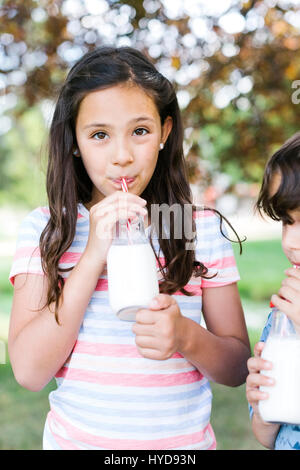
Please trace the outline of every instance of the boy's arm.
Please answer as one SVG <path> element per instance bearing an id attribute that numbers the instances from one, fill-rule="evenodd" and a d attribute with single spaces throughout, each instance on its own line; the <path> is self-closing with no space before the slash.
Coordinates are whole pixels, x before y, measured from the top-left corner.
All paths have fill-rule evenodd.
<path id="1" fill-rule="evenodd" d="M 271 362 L 267 361 L 261 357 L 262 352 L 265 345 L 264 341 L 260 341 L 254 345 L 254 356 L 250 358 L 247 363 L 249 374 L 246 380 L 246 394 L 247 400 L 250 406 L 250 413 L 252 420 L 252 430 L 257 440 L 264 446 L 270 449 L 274 449 L 276 438 L 280 428 L 280 424 L 265 422 L 261 417 L 259 411 L 259 401 L 269 398 L 267 392 L 260 390 L 260 386 L 273 386 L 275 382 L 273 378 L 263 374 L 261 371 L 272 369 L 273 366 Z M 270 324 L 270 315 L 267 324 L 263 331 L 262 338 L 265 340 L 268 335 L 268 327 Z"/>
<path id="2" fill-rule="evenodd" d="M 260 416 L 254 413 L 252 419 L 252 429 L 255 436 L 258 441 L 264 446 L 270 449 L 274 449 L 276 438 L 280 428 L 280 424 L 274 423 L 268 423 L 263 421 Z"/>

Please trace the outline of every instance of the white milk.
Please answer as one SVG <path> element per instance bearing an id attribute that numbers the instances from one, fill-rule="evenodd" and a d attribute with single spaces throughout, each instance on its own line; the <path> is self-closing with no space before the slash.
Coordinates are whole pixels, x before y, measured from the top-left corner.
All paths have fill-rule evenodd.
<path id="1" fill-rule="evenodd" d="M 259 411 L 264 421 L 272 422 L 296 424 L 300 424 L 300 337 L 291 337 L 269 336 L 264 347 L 262 354 L 263 358 L 273 363 L 273 369 L 266 371 L 260 371 L 265 375 L 269 376 L 275 379 L 275 384 L 267 387 L 261 386 L 260 390 L 269 393 L 269 399 L 259 401 Z"/>
<path id="2" fill-rule="evenodd" d="M 109 293 L 109 300 L 111 308 L 118 316 L 121 320 L 135 321 L 135 314 L 138 309 L 143 307 L 147 307 L 153 297 L 155 297 L 159 292 L 158 280 L 155 255 L 149 243 L 139 243 L 141 244 L 123 245 L 112 244 L 109 250 L 107 258 L 108 289 Z"/>

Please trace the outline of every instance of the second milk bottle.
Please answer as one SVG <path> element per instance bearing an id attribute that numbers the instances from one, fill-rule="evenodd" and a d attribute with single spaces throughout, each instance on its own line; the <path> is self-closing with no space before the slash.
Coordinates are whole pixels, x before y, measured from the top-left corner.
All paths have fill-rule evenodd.
<path id="1" fill-rule="evenodd" d="M 116 224 L 116 233 L 108 252 L 107 259 L 107 269 L 109 301 L 111 307 L 114 313 L 122 320 L 135 321 L 135 315 L 138 309 L 147 308 L 150 302 L 159 292 L 159 288 L 156 261 L 155 256 L 149 241 L 145 234 L 143 219 L 139 216 L 136 222 L 133 221 L 121 220 Z"/>
<path id="2" fill-rule="evenodd" d="M 275 384 L 271 386 L 261 386 L 260 390 L 268 393 L 269 398 L 259 401 L 259 412 L 264 421 L 271 422 L 295 424 L 300 424 L 300 337 L 295 330 L 294 326 L 290 319 L 282 312 L 273 307 L 271 329 L 262 353 L 262 358 L 272 363 L 272 369 L 267 371 L 263 369 L 262 373 L 275 379 Z"/>

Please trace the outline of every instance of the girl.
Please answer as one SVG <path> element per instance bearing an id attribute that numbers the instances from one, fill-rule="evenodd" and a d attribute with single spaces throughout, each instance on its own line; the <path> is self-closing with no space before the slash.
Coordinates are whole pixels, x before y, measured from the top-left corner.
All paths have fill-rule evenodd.
<path id="1" fill-rule="evenodd" d="M 115 224 L 118 220 L 148 214 L 152 204 L 192 204 L 183 155 L 183 131 L 176 95 L 172 86 L 141 53 L 133 49 L 102 47 L 88 53 L 72 68 L 59 95 L 51 126 L 47 187 L 49 208 L 40 207 L 31 212 L 22 224 L 10 278 L 15 287 L 9 335 L 9 354 L 16 379 L 23 386 L 33 391 L 40 390 L 55 376 L 58 388 L 49 395 L 50 407 L 44 430 L 44 449 L 215 449 L 215 437 L 210 425 L 211 395 L 208 379 L 235 387 L 246 380 L 249 343 L 236 282 L 239 278 L 230 243 L 220 232 L 218 218 L 210 211 L 194 211 L 193 223 L 198 232 L 195 250 L 185 250 L 186 237 L 165 239 L 159 238 L 154 249 L 161 274 L 160 293 L 147 309 L 140 309 L 135 324 L 120 321 L 112 312 L 108 304 L 106 258 Z M 121 192 L 121 177 L 126 177 L 129 193 Z M 208 328 L 200 326 L 201 308 Z"/>
<path id="2" fill-rule="evenodd" d="M 273 219 L 282 222 L 282 247 L 285 254 L 293 266 L 284 272 L 287 276 L 283 281 L 278 293 L 271 298 L 273 304 L 292 320 L 296 329 L 300 331 L 300 270 L 296 268 L 300 265 L 300 187 L 299 183 L 300 169 L 300 133 L 297 133 L 282 146 L 269 160 L 265 170 L 262 186 L 257 204 L 258 210 L 263 211 Z M 260 443 L 266 447 L 278 450 L 287 450 L 300 449 L 300 426 L 264 422 L 259 413 L 258 402 L 268 397 L 267 393 L 261 392 L 259 386 L 270 386 L 274 385 L 274 380 L 260 373 L 261 370 L 272 369 L 272 364 L 260 357 L 272 323 L 272 314 L 270 314 L 262 334 L 260 342 L 254 346 L 254 357 L 249 359 L 248 364 L 249 373 L 246 384 L 246 392 L 251 412 L 253 432 Z"/>

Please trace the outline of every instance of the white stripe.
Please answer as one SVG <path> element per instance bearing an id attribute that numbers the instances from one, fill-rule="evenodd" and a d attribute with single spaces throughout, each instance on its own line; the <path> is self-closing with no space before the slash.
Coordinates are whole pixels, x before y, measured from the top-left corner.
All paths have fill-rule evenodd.
<path id="1" fill-rule="evenodd" d="M 111 425 L 115 424 L 120 425 L 120 430 L 126 426 L 159 426 L 162 421 L 161 415 L 158 413 L 152 413 L 150 417 L 145 416 L 139 417 L 135 416 L 131 418 L 128 416 L 123 417 L 122 414 L 110 415 L 103 414 L 97 412 L 97 406 L 95 406 L 95 411 L 91 412 L 85 409 L 83 419 L 87 427 L 88 427 L 94 435 L 98 431 L 100 436 L 104 434 L 100 431 L 102 424 Z M 205 406 L 201 405 L 201 408 L 195 409 L 187 413 L 181 414 L 176 413 L 171 416 L 163 416 L 163 422 L 164 426 L 169 425 L 170 429 L 174 426 L 178 426 L 190 420 L 197 423 L 192 426 L 188 427 L 189 431 L 194 428 L 197 431 L 204 427 L 200 425 L 200 423 L 208 413 L 210 408 L 210 404 Z M 81 408 L 80 403 L 69 403 L 70 407 L 74 406 L 79 415 Z M 124 437 L 124 431 L 107 431 L 103 430 L 103 432 L 107 432 Z M 61 415 L 60 409 L 56 407 L 56 403 L 52 401 L 52 408 L 56 410 L 57 414 Z M 180 434 L 178 428 L 174 433 L 174 435 Z M 133 436 L 141 431 L 132 431 Z M 93 424 L 89 425 L 87 421 L 91 421 Z M 126 432 L 126 439 L 128 435 L 128 429 Z M 152 437 L 153 439 L 153 433 L 151 433 Z"/>
<path id="2" fill-rule="evenodd" d="M 199 415 L 197 424 L 181 431 L 173 430 L 171 425 L 169 430 L 155 433 L 151 432 L 149 433 L 143 432 L 142 437 L 140 431 L 129 431 L 126 427 L 119 431 L 110 431 L 103 429 L 95 429 L 94 427 L 90 426 L 83 420 L 79 422 L 74 417 L 67 415 L 53 404 L 52 409 L 65 421 L 69 423 L 80 431 L 92 434 L 96 437 L 103 437 L 109 439 L 129 439 L 146 441 L 155 439 L 156 440 L 166 438 L 170 438 L 199 432 L 206 427 L 208 423 L 207 419 L 200 419 L 202 415 Z M 85 416 L 90 417 L 90 419 L 94 421 L 97 416 L 95 413 L 91 414 L 85 412 Z M 132 423 L 127 420 L 123 424 L 133 425 L 136 423 Z M 120 423 L 120 417 L 116 419 L 116 424 Z M 209 408 L 208 406 L 207 409 L 202 410 L 204 415 Z M 173 424 L 179 423 L 175 418 Z M 141 424 L 144 424 L 144 420 L 141 420 Z M 101 423 L 100 419 L 98 423 Z"/>
<path id="3" fill-rule="evenodd" d="M 99 399 L 96 401 L 92 398 L 85 396 L 84 398 L 77 396 L 77 391 L 75 388 L 73 393 L 64 391 L 60 392 L 59 397 L 72 400 L 73 403 L 78 403 L 79 410 L 82 406 L 82 399 L 88 405 L 92 406 L 96 408 L 109 408 L 114 407 L 114 411 L 118 410 L 133 411 L 142 411 L 144 410 L 158 412 L 161 410 L 176 410 L 180 407 L 186 406 L 186 399 L 171 401 L 153 402 L 149 401 L 140 403 L 141 402 L 135 401 L 131 402 L 127 401 L 120 401 L 120 400 L 116 403 L 109 401 Z M 201 401 L 205 400 L 212 395 L 209 389 L 202 392 L 201 395 L 202 396 L 198 395 L 193 398 L 189 399 L 188 406 L 200 405 Z"/>
<path id="4" fill-rule="evenodd" d="M 135 387 L 127 386 L 123 388 L 107 385 L 100 384 L 68 379 L 65 384 L 67 388 L 73 387 L 84 392 L 88 390 L 95 393 L 103 394 L 103 393 L 107 394 L 111 397 L 115 396 L 114 400 L 118 400 L 122 389 L 125 395 L 134 397 L 135 396 L 149 396 L 149 401 L 151 401 L 151 397 L 155 394 L 157 396 L 168 396 L 171 394 L 182 394 L 198 390 L 208 384 L 206 377 L 202 377 L 199 381 L 187 384 L 175 385 L 170 388 L 170 386 L 162 387 Z M 64 389 L 64 378 L 60 378 L 55 380 L 62 385 L 52 393 L 61 393 Z M 201 396 L 200 391 L 198 396 Z M 203 388 L 201 392 L 202 394 Z"/>
<path id="5" fill-rule="evenodd" d="M 111 358 L 104 355 L 102 356 L 96 356 L 85 354 L 77 353 L 73 352 L 71 361 L 69 363 L 65 363 L 65 367 L 77 369 L 83 369 L 87 371 L 104 372 L 110 372 L 124 374 L 124 370 L 128 374 L 138 373 L 145 375 L 167 374 L 174 373 L 181 373 L 195 370 L 194 366 L 183 358 L 184 359 L 169 359 L 166 361 L 155 361 L 144 358 L 129 358 L 119 357 Z"/>

